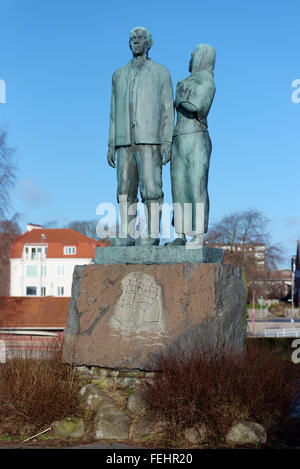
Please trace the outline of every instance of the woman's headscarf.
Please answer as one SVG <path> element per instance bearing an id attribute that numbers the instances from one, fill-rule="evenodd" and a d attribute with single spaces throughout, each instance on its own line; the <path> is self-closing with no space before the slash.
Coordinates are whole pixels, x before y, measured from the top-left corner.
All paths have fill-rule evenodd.
<path id="1" fill-rule="evenodd" d="M 209 71 L 213 74 L 215 63 L 216 55 L 216 51 L 211 45 L 202 43 L 197 45 L 194 50 L 192 56 L 192 74 L 194 74 L 203 71 Z"/>

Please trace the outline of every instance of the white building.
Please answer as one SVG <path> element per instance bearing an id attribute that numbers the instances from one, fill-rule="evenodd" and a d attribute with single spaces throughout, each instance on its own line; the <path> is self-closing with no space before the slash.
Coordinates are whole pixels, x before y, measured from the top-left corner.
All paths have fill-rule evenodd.
<path id="1" fill-rule="evenodd" d="M 225 253 L 228 252 L 232 252 L 234 253 L 239 252 L 249 257 L 249 258 L 254 257 L 257 265 L 263 269 L 266 268 L 266 245 L 263 243 L 208 243 L 207 246 L 223 249 Z"/>
<path id="2" fill-rule="evenodd" d="M 72 278 L 75 265 L 93 264 L 94 252 L 97 246 L 108 246 L 105 242 L 97 241 L 71 229 L 45 229 L 38 225 L 31 224 L 27 226 L 27 231 L 13 242 L 11 250 L 10 263 L 10 296 L 71 296 Z"/>

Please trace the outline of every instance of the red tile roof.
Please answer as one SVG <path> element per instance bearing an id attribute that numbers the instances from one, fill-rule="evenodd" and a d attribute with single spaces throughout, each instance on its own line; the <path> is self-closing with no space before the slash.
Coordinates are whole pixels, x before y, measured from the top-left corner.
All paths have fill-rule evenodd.
<path id="1" fill-rule="evenodd" d="M 110 242 L 104 241 L 97 241 L 82 234 L 74 230 L 66 228 L 62 229 L 33 229 L 32 231 L 28 231 L 16 238 L 11 247 L 11 258 L 22 258 L 23 249 L 25 244 L 48 244 L 47 254 L 47 258 L 94 258 L 94 251 L 97 246 L 108 246 Z M 76 254 L 70 255 L 64 254 L 64 246 L 76 246 Z"/>
<path id="2" fill-rule="evenodd" d="M 261 246 L 265 247 L 265 243 L 255 243 L 251 242 L 247 243 L 219 243 L 211 242 L 213 243 L 208 242 L 207 245 L 212 246 L 223 246 L 225 247 L 230 246 L 245 247 L 246 249 L 250 247 L 257 246 Z"/>
<path id="3" fill-rule="evenodd" d="M 291 270 L 289 269 L 277 269 L 279 270 L 274 270 L 267 272 L 266 276 L 273 279 L 284 280 L 290 280 L 291 276 Z"/>
<path id="4" fill-rule="evenodd" d="M 40 328 L 44 329 L 51 328 L 65 328 L 67 321 L 68 309 L 70 298 L 46 297 L 38 297 L 34 298 L 30 297 L 0 297 L 0 328 Z"/>

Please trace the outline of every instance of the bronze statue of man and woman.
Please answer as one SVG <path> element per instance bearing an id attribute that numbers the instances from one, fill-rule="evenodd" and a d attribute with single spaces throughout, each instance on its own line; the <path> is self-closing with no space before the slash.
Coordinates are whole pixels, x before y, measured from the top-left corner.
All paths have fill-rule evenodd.
<path id="1" fill-rule="evenodd" d="M 187 244 L 193 247 L 202 247 L 208 227 L 209 201 L 207 188 L 210 158 L 212 145 L 207 128 L 207 117 L 215 94 L 214 69 L 216 52 L 213 47 L 207 44 L 198 44 L 192 53 L 189 65 L 189 76 L 177 84 L 174 104 L 172 82 L 168 69 L 150 59 L 147 54 L 153 42 L 150 32 L 141 26 L 131 30 L 129 44 L 133 57 L 127 65 L 119 69 L 113 74 L 112 85 L 108 158 L 109 165 L 115 168 L 115 159 L 117 155 L 117 195 L 120 211 L 120 228 L 123 234 L 112 241 L 111 246 L 144 245 L 158 245 L 162 204 L 164 195 L 162 189 L 162 165 L 171 162 L 171 183 L 174 212 L 173 221 L 177 237 L 170 245 L 185 245 L 188 236 L 193 238 Z M 128 233 L 128 226 L 136 218 L 138 197 L 138 187 L 145 208 L 146 234 L 136 239 Z M 177 122 L 174 130 L 174 105 L 177 112 Z"/>

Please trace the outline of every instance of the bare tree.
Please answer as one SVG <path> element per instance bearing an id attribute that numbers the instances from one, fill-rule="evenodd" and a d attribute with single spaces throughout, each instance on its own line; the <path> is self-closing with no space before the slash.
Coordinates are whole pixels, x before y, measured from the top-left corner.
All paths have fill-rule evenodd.
<path id="1" fill-rule="evenodd" d="M 13 161 L 14 150 L 7 143 L 7 135 L 5 131 L 0 128 L 0 295 L 9 295 L 10 271 L 10 253 L 11 245 L 16 236 L 21 232 L 17 220 L 18 216 L 16 215 L 11 219 L 7 219 L 7 213 L 10 206 L 10 195 L 15 183 L 16 173 L 16 167 Z"/>
<path id="2" fill-rule="evenodd" d="M 269 269 L 273 269 L 274 270 L 278 268 L 278 266 L 282 261 L 286 254 L 285 249 L 278 243 L 276 244 L 272 244 L 274 245 L 268 244 L 266 246 L 266 256 L 268 267 Z"/>
<path id="3" fill-rule="evenodd" d="M 0 220 L 4 218 L 7 213 L 9 207 L 11 190 L 13 189 L 15 181 L 16 175 L 16 167 L 14 164 L 13 159 L 14 149 L 9 147 L 7 143 L 7 135 L 5 131 L 0 129 Z"/>
<path id="4" fill-rule="evenodd" d="M 44 223 L 43 224 L 43 228 L 48 229 L 54 229 L 60 227 L 58 226 L 59 224 L 57 220 L 51 220 L 49 221 L 48 221 Z"/>
<path id="5" fill-rule="evenodd" d="M 236 265 L 252 264 L 251 271 L 255 265 L 248 249 L 242 249 L 242 245 L 253 244 L 264 244 L 266 247 L 266 258 L 267 268 L 274 270 L 283 259 L 285 252 L 283 248 L 280 244 L 272 244 L 270 234 L 267 229 L 269 221 L 262 213 L 254 209 L 252 209 L 242 212 L 236 212 L 224 217 L 218 222 L 212 225 L 207 237 L 207 243 L 212 243 L 229 244 L 231 247 L 231 261 Z M 235 249 L 235 244 L 241 244 L 241 251 Z"/>
<path id="6" fill-rule="evenodd" d="M 67 228 L 72 229 L 93 239 L 100 240 L 99 236 L 97 232 L 97 227 L 99 222 L 96 218 L 91 220 L 74 220 L 61 228 Z M 60 228 L 58 220 L 53 220 L 47 222 L 43 224 L 43 227 L 52 229 L 55 228 Z M 108 231 L 105 228 L 105 223 L 103 222 L 101 231 L 105 234 L 107 232 L 107 235 L 104 235 L 101 239 L 108 239 L 110 231 Z M 116 229 L 118 229 L 118 225 L 117 227 Z M 100 222 L 101 224 L 101 219 Z"/>
<path id="7" fill-rule="evenodd" d="M 232 244 L 239 243 L 268 243 L 270 236 L 266 230 L 269 220 L 259 211 L 251 209 L 243 212 L 236 212 L 223 217 L 219 222 L 213 224 L 208 234 L 209 242 L 226 243 Z"/>
<path id="8" fill-rule="evenodd" d="M 8 296 L 10 288 L 10 254 L 12 243 L 21 232 L 21 230 L 18 224 L 18 214 L 17 214 L 9 220 L 8 219 L 0 221 L 0 296 Z"/>
<path id="9" fill-rule="evenodd" d="M 72 229 L 91 238 L 95 239 L 96 235 L 96 228 L 97 220 L 75 220 L 67 224 L 68 225 L 61 226 L 57 220 L 51 220 L 45 223 L 44 222 L 43 227 L 47 229 L 66 228 Z"/>
<path id="10" fill-rule="evenodd" d="M 78 221 L 80 220 L 75 220 L 66 225 L 65 228 L 69 228 L 79 232 L 91 238 L 95 239 L 96 235 L 96 230 L 97 220 L 86 220 Z"/>
<path id="11" fill-rule="evenodd" d="M 112 226 L 108 227 L 102 220 L 92 219 L 94 220 L 73 221 L 68 224 L 65 228 L 70 228 L 96 240 L 105 239 L 110 239 L 110 233 L 114 232 L 118 232 L 118 226 Z M 101 230 L 99 230 L 99 224 L 100 222 Z M 101 235 L 102 232 L 102 237 Z"/>
<path id="12" fill-rule="evenodd" d="M 224 251 L 224 262 L 230 264 L 243 267 L 245 272 L 248 286 L 248 298 L 251 302 L 253 291 L 255 291 L 257 296 L 269 297 L 267 277 L 270 270 L 278 268 L 279 263 L 283 260 L 285 252 L 281 245 L 271 243 L 271 237 L 268 231 L 269 220 L 260 212 L 253 209 L 242 212 L 236 212 L 224 217 L 212 226 L 208 234 L 207 239 L 207 244 L 220 244 L 229 245 L 231 248 Z M 261 259 L 255 255 L 255 244 L 265 244 L 265 264 L 260 263 Z"/>

